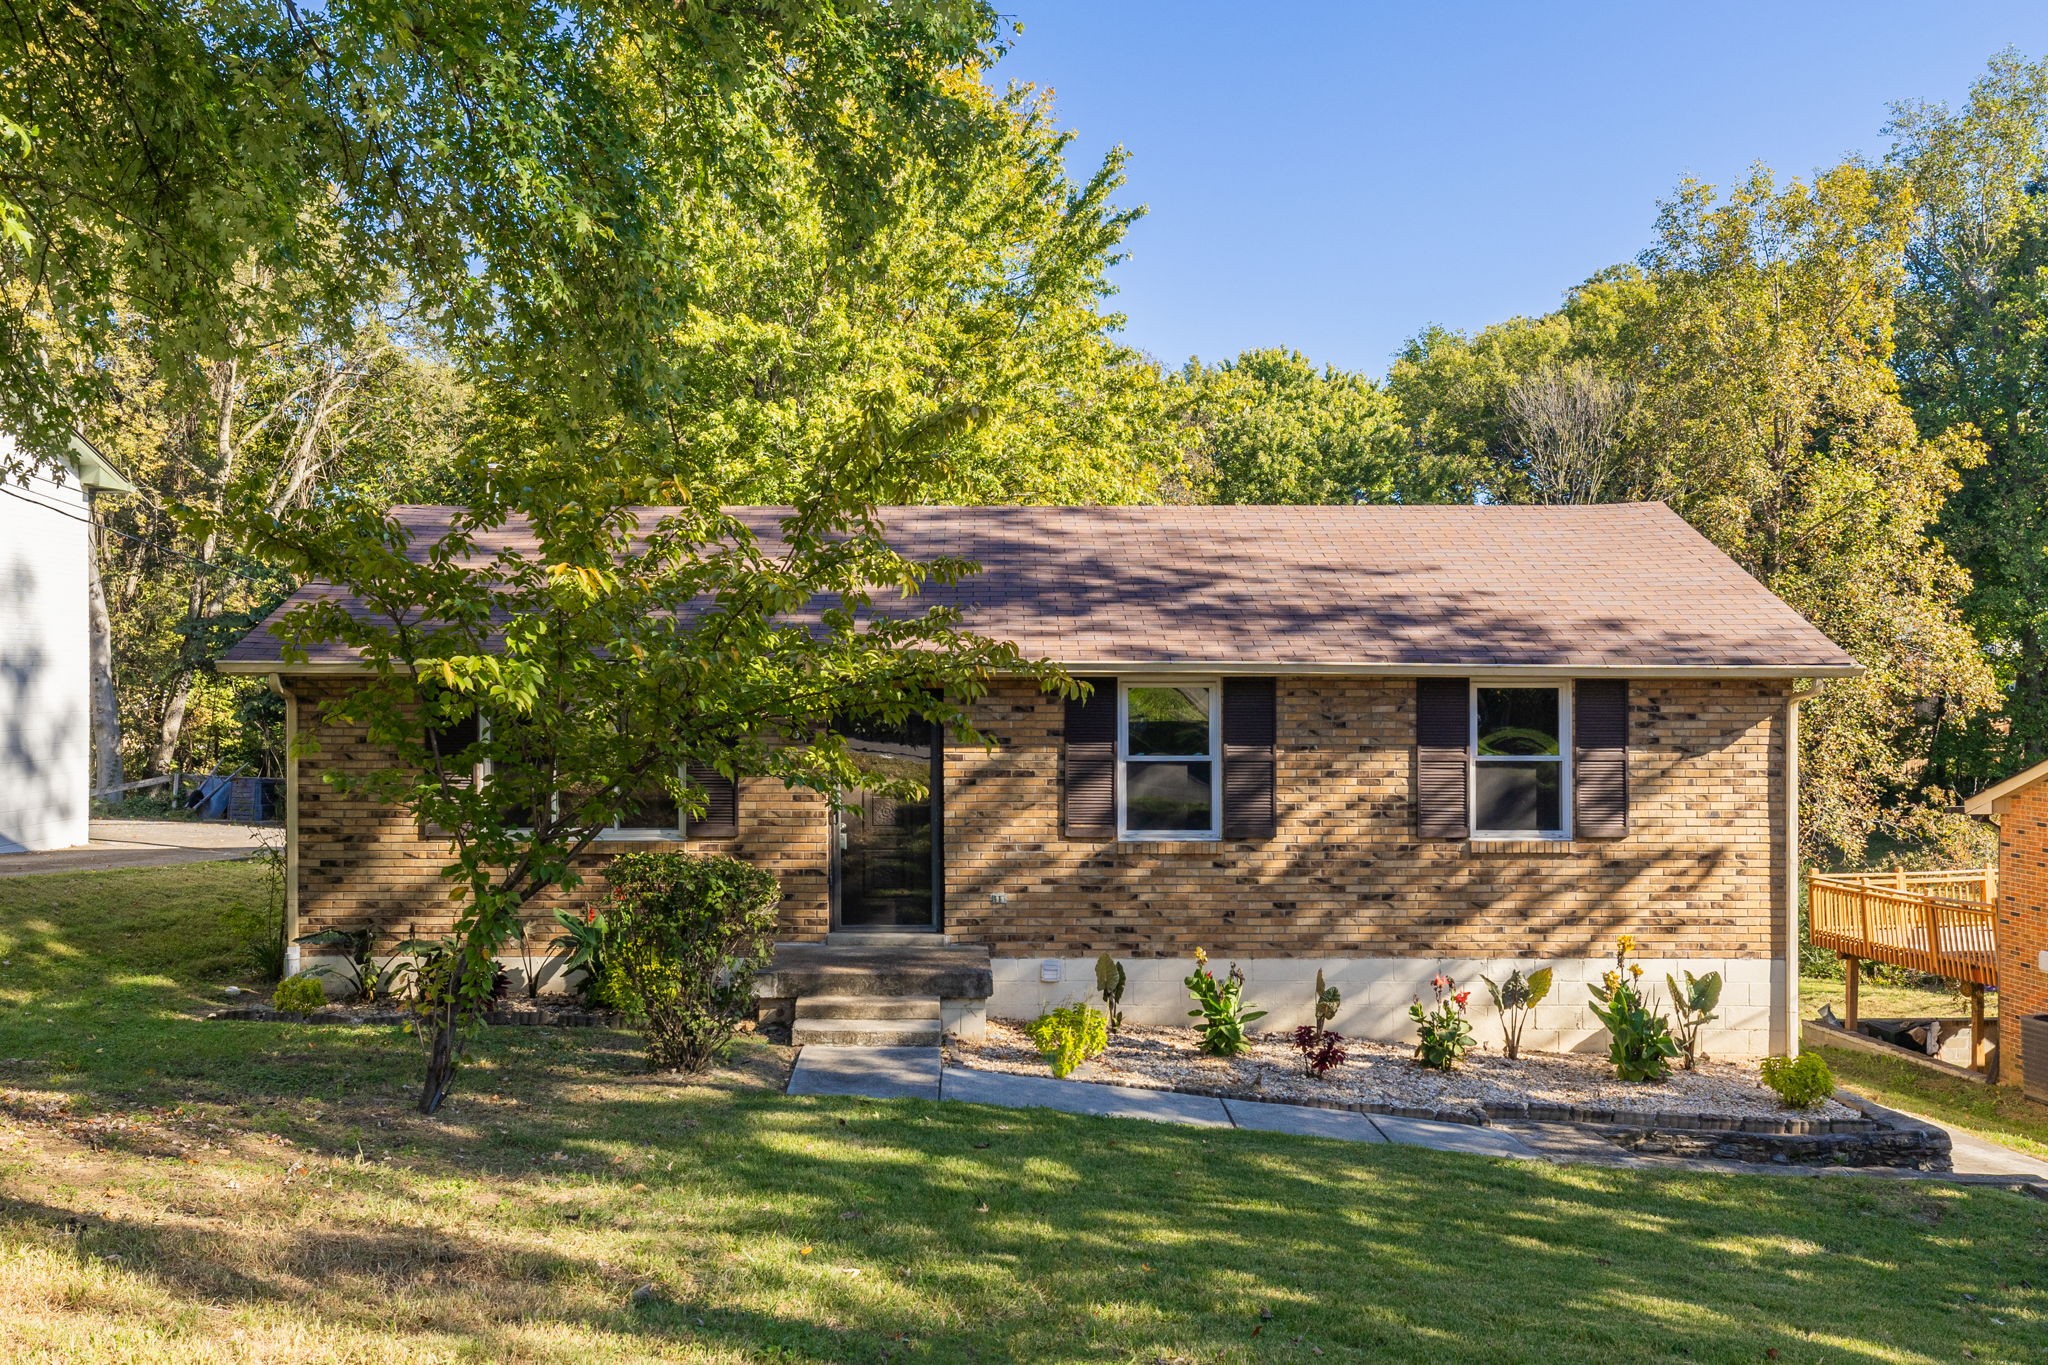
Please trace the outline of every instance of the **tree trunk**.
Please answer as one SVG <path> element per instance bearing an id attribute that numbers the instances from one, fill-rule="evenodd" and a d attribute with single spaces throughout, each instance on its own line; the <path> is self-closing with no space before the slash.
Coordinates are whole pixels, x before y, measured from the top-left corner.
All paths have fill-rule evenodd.
<path id="1" fill-rule="evenodd" d="M 448 999 L 437 1009 L 428 1066 L 418 1106 L 419 1113 L 428 1116 L 435 1114 L 451 1088 L 456 1073 L 459 1051 L 460 994 L 459 981 L 450 984 L 447 991 Z"/>
<path id="2" fill-rule="evenodd" d="M 171 772 L 175 761 L 175 751 L 181 736 L 193 681 L 193 673 L 188 669 L 183 669 L 177 675 L 165 705 L 158 738 L 152 752 L 150 767 L 152 776 Z"/>
<path id="3" fill-rule="evenodd" d="M 90 701 L 95 791 L 111 791 L 111 800 L 120 801 L 123 793 L 113 791 L 123 780 L 120 717 L 114 678 L 110 619 L 101 571 L 102 532 L 96 496 L 89 498 L 89 556 L 88 579 L 89 601 Z"/>

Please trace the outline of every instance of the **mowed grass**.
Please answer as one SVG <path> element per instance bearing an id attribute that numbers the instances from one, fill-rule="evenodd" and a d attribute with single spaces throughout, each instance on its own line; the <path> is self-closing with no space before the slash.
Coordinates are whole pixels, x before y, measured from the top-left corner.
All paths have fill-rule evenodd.
<path id="1" fill-rule="evenodd" d="M 1025 1112 L 781 1096 L 782 1051 L 755 1043 L 720 1074 L 695 1082 L 645 1075 L 629 1034 L 505 1029 L 486 1034 L 442 1119 L 410 1113 L 419 1054 L 402 1032 L 203 1022 L 223 983 L 242 977 L 264 875 L 253 866 L 213 865 L 0 882 L 0 1358 L 15 1360 L 1079 1361 L 2042 1360 L 2048 1341 L 2048 1204 L 2000 1190 L 1911 1182 L 1637 1174 Z"/>

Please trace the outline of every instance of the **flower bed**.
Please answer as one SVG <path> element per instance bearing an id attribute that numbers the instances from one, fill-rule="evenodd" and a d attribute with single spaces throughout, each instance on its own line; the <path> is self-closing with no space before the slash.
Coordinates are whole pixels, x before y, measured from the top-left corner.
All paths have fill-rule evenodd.
<path id="1" fill-rule="evenodd" d="M 1529 1054 L 1515 1061 L 1475 1048 L 1455 1072 L 1435 1072 L 1416 1065 L 1412 1045 L 1346 1039 L 1347 1062 L 1320 1081 L 1304 1076 L 1291 1037 L 1279 1033 L 1255 1036 L 1246 1055 L 1228 1060 L 1199 1053 L 1193 1030 L 1128 1026 L 1112 1037 L 1107 1052 L 1073 1072 L 1074 1080 L 1420 1115 L 1477 1123 L 1500 1118 L 1600 1122 L 1653 1118 L 1664 1124 L 1766 1128 L 1777 1131 L 1809 1132 L 1870 1124 L 1858 1111 L 1833 1099 L 1812 1111 L 1787 1111 L 1761 1082 L 1753 1065 L 1704 1062 L 1693 1072 L 1675 1071 L 1668 1081 L 1651 1085 L 1621 1082 L 1603 1054 Z M 983 1043 L 948 1042 L 949 1061 L 959 1066 L 1021 1074 L 1048 1075 L 1048 1067 L 1023 1029 L 1008 1021 L 990 1020 Z"/>

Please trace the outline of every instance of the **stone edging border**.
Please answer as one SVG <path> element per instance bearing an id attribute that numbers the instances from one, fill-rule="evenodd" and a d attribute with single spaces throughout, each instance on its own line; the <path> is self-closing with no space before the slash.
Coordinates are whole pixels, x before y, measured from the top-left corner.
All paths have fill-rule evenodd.
<path id="1" fill-rule="evenodd" d="M 1836 1097 L 1864 1114 L 1854 1119 L 1811 1119 L 1632 1111 L 1530 1103 L 1507 1104 L 1472 1101 L 1448 1108 L 1245 1093 L 1220 1088 L 1156 1083 L 1142 1080 L 1072 1078 L 1084 1084 L 1110 1085 L 1227 1100 L 1245 1100 L 1485 1127 L 1495 1122 L 1546 1122 L 1789 1136 L 1861 1135 L 1879 1132 L 1895 1125 L 1871 1114 L 1872 1109 L 1899 1123 L 1910 1125 L 1914 1122 L 1838 1089 Z"/>
<path id="2" fill-rule="evenodd" d="M 1488 1127 L 1493 1121 L 1566 1123 L 1583 1129 L 1627 1151 L 1750 1163 L 1809 1166 L 1888 1167 L 1943 1172 L 1949 1169 L 1951 1142 L 1946 1131 L 1884 1107 L 1850 1091 L 1838 1089 L 1834 1096 L 1861 1114 L 1857 1119 L 1812 1120 L 1722 1116 L 1643 1114 L 1550 1105 L 1486 1105 L 1475 1102 L 1464 1108 L 1446 1109 L 1275 1096 L 1247 1096 L 1210 1087 L 1175 1086 L 1081 1079 L 1079 1083 L 1183 1094 L 1222 1100 L 1242 1100 Z"/>
<path id="3" fill-rule="evenodd" d="M 264 1004 L 226 1008 L 205 1015 L 207 1020 L 287 1023 L 332 1026 L 389 1026 L 410 1024 L 414 1018 L 408 1012 L 393 1010 L 354 1013 L 340 1010 L 324 1009 L 305 1015 L 285 1014 Z M 503 1027 L 613 1027 L 622 1023 L 621 1017 L 611 1012 L 579 1009 L 542 1011 L 515 1007 L 496 1009 L 482 1017 L 487 1025 Z"/>

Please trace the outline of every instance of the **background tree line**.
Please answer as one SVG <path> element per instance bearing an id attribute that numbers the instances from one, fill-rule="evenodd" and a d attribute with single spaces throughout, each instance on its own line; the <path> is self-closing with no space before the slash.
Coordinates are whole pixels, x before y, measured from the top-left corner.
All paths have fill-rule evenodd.
<path id="1" fill-rule="evenodd" d="M 982 4 L 695 6 L 333 4 L 311 18 L 289 5 L 240 0 L 171 13 L 136 4 L 21 6 L 0 22 L 0 416 L 33 453 L 71 426 L 89 432 L 144 490 L 99 507 L 99 563 L 110 664 L 98 743 L 102 776 L 276 762 L 274 714 L 260 688 L 213 674 L 210 659 L 292 586 L 292 568 L 220 529 L 243 518 L 477 497 L 564 471 L 676 480 L 728 503 L 799 500 L 848 483 L 846 430 L 963 412 L 906 462 L 859 470 L 863 497 L 926 502 L 1581 502 L 1663 499 L 1870 667 L 1811 705 L 1805 752 L 1807 834 L 1818 857 L 1856 858 L 1873 835 L 1937 848 L 1963 837 L 1954 797 L 2048 752 L 2048 567 L 2043 162 L 2048 153 L 2048 67 L 2001 53 L 1961 109 L 1898 106 L 1888 155 L 1788 181 L 1760 167 L 1734 187 L 1678 186 L 1642 254 L 1569 290 L 1557 311 L 1464 334 L 1423 328 L 1381 377 L 1337 370 L 1278 349 L 1170 370 L 1120 342 L 1108 276 L 1138 210 L 1120 206 L 1122 153 L 1077 171 L 1044 92 L 995 80 L 1005 30 Z"/>

